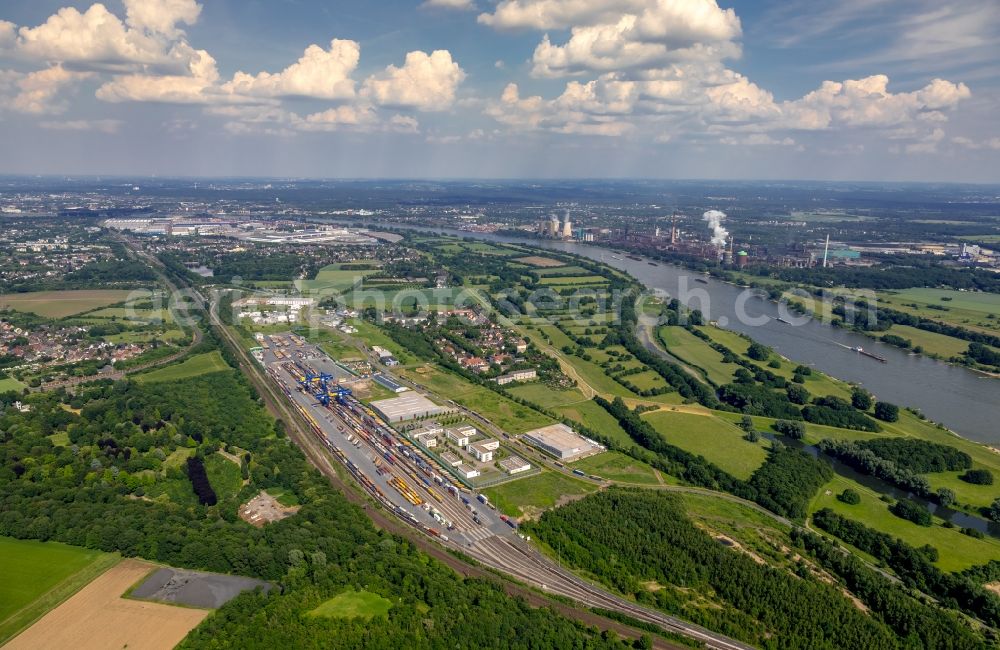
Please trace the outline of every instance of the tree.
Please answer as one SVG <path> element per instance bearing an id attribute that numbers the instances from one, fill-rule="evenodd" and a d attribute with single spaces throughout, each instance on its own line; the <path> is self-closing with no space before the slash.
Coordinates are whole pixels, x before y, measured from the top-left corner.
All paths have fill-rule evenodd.
<path id="1" fill-rule="evenodd" d="M 811 395 L 805 387 L 794 383 L 787 386 L 786 393 L 788 398 L 792 403 L 802 405 L 807 404 L 811 398 Z"/>
<path id="2" fill-rule="evenodd" d="M 874 400 L 872 394 L 866 390 L 860 387 L 853 387 L 851 397 L 852 405 L 859 410 L 866 411 L 872 407 Z"/>
<path id="3" fill-rule="evenodd" d="M 987 510 L 987 514 L 988 518 L 995 522 L 1000 523 L 1000 498 L 996 498 Z"/>
<path id="4" fill-rule="evenodd" d="M 851 488 L 847 488 L 837 496 L 837 499 L 842 502 L 851 505 L 855 505 L 861 502 L 861 497 L 859 493 Z"/>
<path id="5" fill-rule="evenodd" d="M 875 405 L 875 409 L 874 414 L 876 418 L 886 422 L 896 422 L 899 418 L 899 408 L 894 404 L 886 402 L 877 402 Z"/>
<path id="6" fill-rule="evenodd" d="M 936 494 L 937 500 L 940 505 L 944 507 L 949 507 L 956 502 L 956 495 L 954 491 L 948 488 L 941 487 Z"/>
<path id="7" fill-rule="evenodd" d="M 992 485 L 994 481 L 991 471 L 987 469 L 970 469 L 959 477 L 962 480 L 968 483 L 978 485 Z"/>
<path id="8" fill-rule="evenodd" d="M 759 361 L 766 361 L 770 356 L 771 352 L 770 348 L 760 343 L 754 342 L 748 348 L 746 354 L 749 358 Z"/>
<path id="9" fill-rule="evenodd" d="M 793 439 L 800 440 L 804 437 L 806 431 L 804 423 L 800 421 L 783 420 L 779 420 L 772 425 L 778 433 Z"/>

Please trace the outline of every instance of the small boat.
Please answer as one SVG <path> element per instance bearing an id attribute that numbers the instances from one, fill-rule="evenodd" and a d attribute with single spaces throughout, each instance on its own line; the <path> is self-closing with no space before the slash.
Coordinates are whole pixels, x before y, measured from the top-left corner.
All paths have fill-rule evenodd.
<path id="1" fill-rule="evenodd" d="M 629 255 L 625 256 L 629 259 L 636 261 L 641 261 L 641 258 L 631 255 Z"/>
<path id="2" fill-rule="evenodd" d="M 614 259 L 618 260 L 622 259 L 621 256 L 615 255 L 611 255 L 612 259 Z"/>
<path id="3" fill-rule="evenodd" d="M 781 323 L 788 324 L 792 324 L 787 320 L 783 318 L 779 317 L 775 319 Z"/>
<path id="4" fill-rule="evenodd" d="M 660 266 L 656 263 L 652 262 L 648 262 L 648 264 L 655 267 L 656 266 Z"/>
<path id="5" fill-rule="evenodd" d="M 702 278 L 694 278 L 695 282 L 698 282 L 704 284 L 708 284 L 708 281 Z"/>

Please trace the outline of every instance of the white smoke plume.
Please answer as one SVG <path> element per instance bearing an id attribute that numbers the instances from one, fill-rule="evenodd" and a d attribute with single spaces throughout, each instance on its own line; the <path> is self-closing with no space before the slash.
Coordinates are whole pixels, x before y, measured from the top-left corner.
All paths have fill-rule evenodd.
<path id="1" fill-rule="evenodd" d="M 724 212 L 717 210 L 710 210 L 703 213 L 702 217 L 709 225 L 712 230 L 712 234 L 711 243 L 718 246 L 725 246 L 727 240 L 729 236 L 729 231 L 722 226 L 722 222 L 727 216 Z"/>

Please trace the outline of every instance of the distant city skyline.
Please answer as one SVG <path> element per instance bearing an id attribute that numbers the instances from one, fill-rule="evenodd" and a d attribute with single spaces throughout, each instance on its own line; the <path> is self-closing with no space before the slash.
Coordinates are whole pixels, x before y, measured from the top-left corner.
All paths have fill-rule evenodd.
<path id="1" fill-rule="evenodd" d="M 108 0 L 104 3 L 38 0 L 7 2 L 0 10 L 0 134 L 5 144 L 0 174 L 352 178 L 660 178 L 1000 182 L 1000 14 L 994 0 L 936 3 L 929 0 L 846 0 L 828 5 L 798 0 L 606 0 L 600 3 L 575 0 L 388 0 L 376 3 L 309 0 L 264 1 Z"/>

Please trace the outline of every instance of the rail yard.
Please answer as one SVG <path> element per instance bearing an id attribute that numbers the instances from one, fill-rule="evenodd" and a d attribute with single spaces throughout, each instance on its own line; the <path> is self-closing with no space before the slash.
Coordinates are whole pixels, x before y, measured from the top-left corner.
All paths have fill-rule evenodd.
<path id="1" fill-rule="evenodd" d="M 255 356 L 271 382 L 277 386 L 309 426 L 313 435 L 347 470 L 366 492 L 396 517 L 447 546 L 463 552 L 479 562 L 544 591 L 572 599 L 589 607 L 620 612 L 633 618 L 700 641 L 708 647 L 722 650 L 749 649 L 746 645 L 614 595 L 573 574 L 545 556 L 518 533 L 516 521 L 498 512 L 485 497 L 446 478 L 448 473 L 347 390 L 353 378 L 322 351 L 298 337 L 287 336 L 280 344 L 257 349 Z M 311 390 L 313 379 L 324 376 L 343 380 L 328 391 L 334 398 L 326 399 Z"/>

